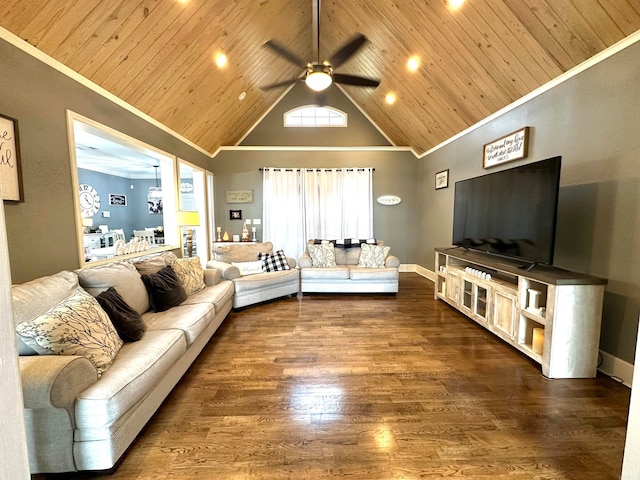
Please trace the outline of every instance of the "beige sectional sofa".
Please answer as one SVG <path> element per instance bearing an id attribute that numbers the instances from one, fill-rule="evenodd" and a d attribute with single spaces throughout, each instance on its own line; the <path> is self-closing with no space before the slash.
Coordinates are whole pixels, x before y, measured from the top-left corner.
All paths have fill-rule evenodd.
<path id="1" fill-rule="evenodd" d="M 252 241 L 242 244 L 216 245 L 212 250 L 212 258 L 207 264 L 207 268 L 217 270 L 224 279 L 233 281 L 235 290 L 233 305 L 235 309 L 289 295 L 296 295 L 299 291 L 299 272 L 296 267 L 297 263 L 295 259 L 281 254 L 281 264 L 275 266 L 274 271 L 263 271 L 260 266 L 260 255 L 274 256 L 279 252 L 273 252 L 273 242 L 256 243 Z"/>
<path id="2" fill-rule="evenodd" d="M 154 311 L 149 307 L 154 298 L 147 293 L 142 274 L 154 278 L 169 264 L 177 270 L 175 254 L 163 253 L 135 260 L 127 260 L 74 271 L 66 271 L 12 287 L 15 325 L 18 332 L 21 376 L 23 384 L 30 467 L 32 473 L 89 470 L 107 470 L 113 467 L 207 343 L 231 309 L 234 291 L 233 282 L 221 279 L 218 271 L 204 269 L 201 274 L 202 285 L 178 305 L 163 311 Z M 39 355 L 31 348 L 40 340 L 29 327 L 54 312 L 58 315 L 68 315 L 63 308 L 72 297 L 81 295 L 95 312 L 95 301 L 84 292 L 96 295 L 112 286 L 132 309 L 140 313 L 146 329 L 140 340 L 124 343 L 114 340 L 116 353 L 110 365 L 97 367 L 94 358 L 78 355 Z"/>
<path id="3" fill-rule="evenodd" d="M 399 270 L 400 262 L 398 258 L 390 254 L 390 249 L 383 241 L 348 241 L 310 240 L 307 244 L 305 252 L 298 261 L 300 272 L 302 293 L 398 293 Z"/>

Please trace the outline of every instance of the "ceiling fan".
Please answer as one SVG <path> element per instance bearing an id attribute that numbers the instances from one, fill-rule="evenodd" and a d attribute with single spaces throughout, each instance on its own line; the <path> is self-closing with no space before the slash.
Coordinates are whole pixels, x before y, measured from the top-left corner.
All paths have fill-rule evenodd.
<path id="1" fill-rule="evenodd" d="M 367 40 L 364 35 L 358 34 L 335 52 L 326 60 L 321 62 L 319 53 L 320 31 L 320 8 L 321 0 L 312 0 L 313 10 L 313 36 L 314 40 L 313 51 L 313 57 L 318 61 L 306 62 L 295 54 L 291 52 L 274 40 L 267 41 L 264 45 L 290 62 L 304 69 L 303 74 L 299 77 L 263 86 L 261 89 L 266 90 L 292 84 L 303 80 L 308 87 L 317 92 L 323 91 L 333 83 L 362 87 L 376 88 L 380 84 L 380 80 L 372 79 L 354 75 L 336 73 L 334 70 L 341 66 L 361 48 Z"/>

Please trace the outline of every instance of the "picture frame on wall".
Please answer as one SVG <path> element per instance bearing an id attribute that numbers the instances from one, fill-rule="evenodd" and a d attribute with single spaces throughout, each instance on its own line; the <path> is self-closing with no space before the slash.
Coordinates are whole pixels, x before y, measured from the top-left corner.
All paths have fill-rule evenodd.
<path id="1" fill-rule="evenodd" d="M 18 127 L 18 123 L 16 119 L 0 114 L 0 182 L 2 185 L 2 194 L 4 201 L 13 202 L 24 202 L 19 140 Z"/>
<path id="2" fill-rule="evenodd" d="M 449 180 L 449 169 L 448 169 L 435 173 L 435 188 L 436 190 L 441 189 L 448 188 Z"/>
<path id="3" fill-rule="evenodd" d="M 127 206 L 127 199 L 126 195 L 122 194 L 109 194 L 109 205 L 112 206 Z"/>
<path id="4" fill-rule="evenodd" d="M 242 210 L 230 210 L 230 220 L 242 220 Z"/>
<path id="5" fill-rule="evenodd" d="M 526 158 L 528 154 L 529 134 L 530 127 L 524 127 L 500 138 L 492 142 L 485 144 L 483 148 L 483 168 L 489 168 L 499 164 L 508 162 L 519 159 Z"/>

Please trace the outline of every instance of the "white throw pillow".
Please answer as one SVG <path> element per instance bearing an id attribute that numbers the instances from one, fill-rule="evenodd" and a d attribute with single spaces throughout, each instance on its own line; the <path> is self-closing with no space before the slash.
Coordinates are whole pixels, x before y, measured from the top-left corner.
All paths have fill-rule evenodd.
<path id="1" fill-rule="evenodd" d="M 364 243 L 361 246 L 361 251 L 358 264 L 358 267 L 373 268 L 383 268 L 385 265 L 385 260 L 389 253 L 391 247 L 385 246 L 371 245 Z"/>
<path id="2" fill-rule="evenodd" d="M 331 243 L 323 243 L 321 244 L 308 244 L 308 252 L 312 262 L 312 267 L 317 268 L 336 267 L 334 245 Z"/>
<path id="3" fill-rule="evenodd" d="M 79 286 L 74 294 L 47 312 L 31 320 L 21 323 L 16 327 L 16 331 L 23 342 L 39 354 L 74 355 L 85 357 L 93 363 L 100 375 L 110 366 L 123 343 L 111 321 L 95 298 Z"/>
<path id="4" fill-rule="evenodd" d="M 255 260 L 257 261 L 239 262 L 232 262 L 232 265 L 237 266 L 242 276 L 244 276 L 256 274 L 263 273 L 263 260 Z"/>

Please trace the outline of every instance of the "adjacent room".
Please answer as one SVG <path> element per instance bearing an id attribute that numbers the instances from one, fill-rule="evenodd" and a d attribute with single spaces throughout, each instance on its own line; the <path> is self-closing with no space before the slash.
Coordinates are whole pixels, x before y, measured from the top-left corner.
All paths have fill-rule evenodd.
<path id="1" fill-rule="evenodd" d="M 632 0 L 562 0 L 292 1 L 139 0 L 135 1 L 12 0 L 0 3 L 0 234 L 1 256 L 0 387 L 5 398 L 0 455 L 8 479 L 278 479 L 303 478 L 640 479 L 640 400 L 633 388 L 640 307 L 640 95 L 640 6 Z"/>

